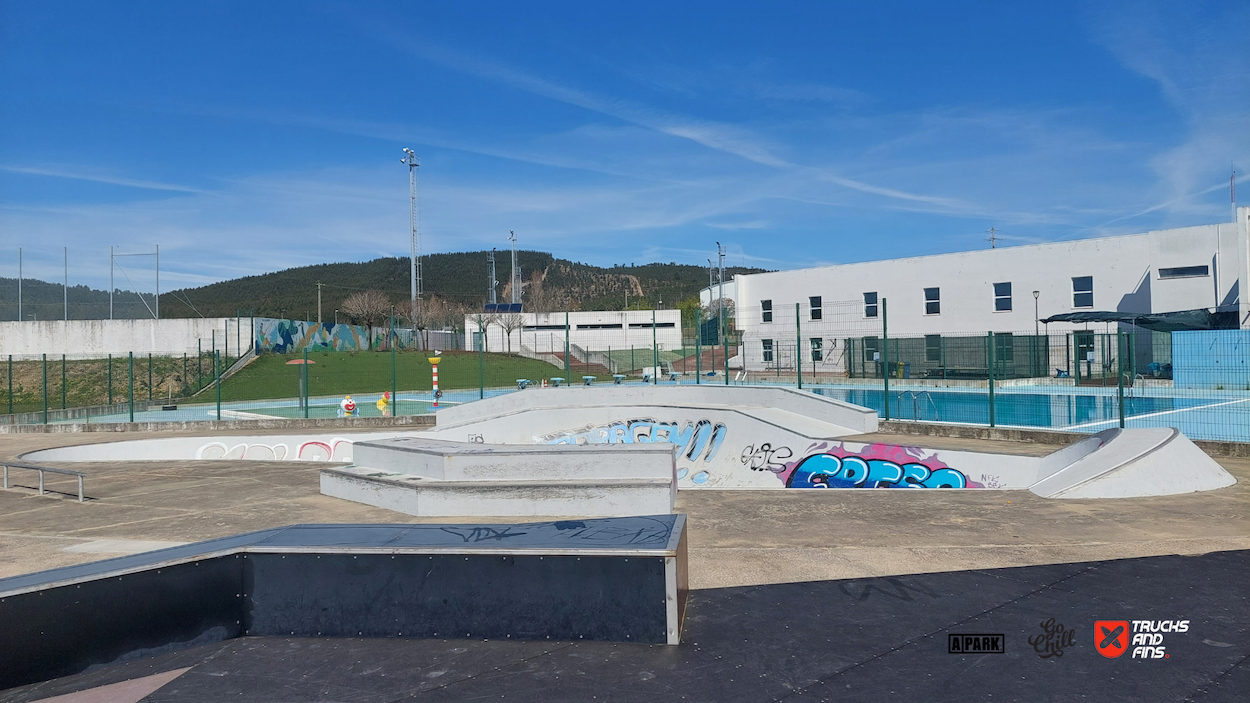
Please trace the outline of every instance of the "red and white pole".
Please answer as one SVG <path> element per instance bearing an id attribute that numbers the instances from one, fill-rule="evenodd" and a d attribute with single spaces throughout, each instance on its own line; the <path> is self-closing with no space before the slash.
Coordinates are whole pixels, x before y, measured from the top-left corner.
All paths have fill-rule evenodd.
<path id="1" fill-rule="evenodd" d="M 428 359 L 432 366 L 432 381 L 433 403 L 433 408 L 436 412 L 438 408 L 439 393 L 438 372 L 438 364 L 442 359 L 439 357 L 431 357 Z"/>

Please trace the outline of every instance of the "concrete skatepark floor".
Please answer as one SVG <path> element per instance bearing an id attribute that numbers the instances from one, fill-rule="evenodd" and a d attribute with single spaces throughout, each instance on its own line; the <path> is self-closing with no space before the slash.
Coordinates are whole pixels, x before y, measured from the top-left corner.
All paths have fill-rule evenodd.
<path id="1" fill-rule="evenodd" d="M 682 647 L 642 651 L 624 645 L 415 641 L 241 639 L 206 645 L 1 694 L 0 700 L 26 701 L 191 665 L 192 670 L 145 700 L 197 700 L 229 696 L 239 700 L 391 700 L 421 693 L 431 699 L 506 698 L 541 700 L 639 699 L 751 700 L 885 697 L 889 692 L 965 699 L 970 692 L 992 692 L 995 699 L 1067 700 L 1080 695 L 1060 682 L 1114 677 L 1121 698 L 1181 700 L 1205 690 L 1209 700 L 1224 700 L 1219 691 L 1247 691 L 1247 557 L 1250 551 L 1250 458 L 1218 460 L 1239 482 L 1208 493 L 1114 500 L 1045 500 L 1025 491 L 681 491 L 676 508 L 690 518 L 691 611 Z M 241 461 L 74 464 L 88 474 L 86 504 L 21 488 L 0 492 L 0 578 L 147 549 L 300 522 L 415 522 L 408 516 L 319 495 L 316 464 Z M 1093 620 L 1139 618 L 1236 623 L 1226 634 L 1195 633 L 1183 667 L 1151 661 L 1104 660 L 1089 646 Z M 1041 660 L 1024 641 L 1047 616 L 1077 630 L 1078 645 L 1067 657 Z M 1009 654 L 972 658 L 945 654 L 944 631 L 1007 632 Z M 111 440 L 98 434 L 0 436 L 0 455 L 8 459 L 37 448 Z M 1048 445 L 925 437 L 927 445 L 1038 456 L 1057 449 Z M 879 434 L 850 440 L 916 444 L 918 437 Z M 1020 666 L 1018 686 L 1005 689 L 1003 661 Z M 163 432 L 117 435 L 117 439 L 172 436 Z M 34 486 L 34 474 L 14 473 L 19 485 Z M 1153 557 L 1217 553 L 1197 558 Z M 1233 646 L 1202 645 L 1204 639 Z"/>

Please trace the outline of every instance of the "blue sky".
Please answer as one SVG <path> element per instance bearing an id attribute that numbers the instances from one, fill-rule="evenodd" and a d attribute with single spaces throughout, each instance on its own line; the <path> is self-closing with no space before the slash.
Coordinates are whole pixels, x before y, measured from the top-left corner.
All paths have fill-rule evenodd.
<path id="1" fill-rule="evenodd" d="M 16 275 L 16 247 L 24 247 L 27 275 L 59 281 L 62 245 L 70 247 L 71 283 L 107 284 L 109 244 L 131 252 L 162 246 L 162 288 L 192 285 L 306 264 L 408 254 L 408 187 L 401 147 L 420 153 L 421 229 L 426 252 L 505 248 L 512 228 L 521 246 L 599 265 L 669 261 L 703 264 L 725 242 L 730 263 L 782 268 L 982 248 L 992 226 L 1007 245 L 1098 236 L 1228 220 L 1230 167 L 1250 172 L 1250 3 L 847 3 L 425 3 L 217 2 L 35 3 L 0 0 L 0 275 Z"/>

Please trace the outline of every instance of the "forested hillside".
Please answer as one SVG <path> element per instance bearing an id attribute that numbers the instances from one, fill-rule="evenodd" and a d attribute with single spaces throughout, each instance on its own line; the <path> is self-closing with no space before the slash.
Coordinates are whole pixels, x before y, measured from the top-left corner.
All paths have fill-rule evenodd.
<path id="1" fill-rule="evenodd" d="M 399 305 L 410 298 L 409 260 L 405 258 L 381 258 L 366 262 L 326 264 L 295 268 L 160 294 L 161 317 L 232 316 L 244 310 L 265 316 L 316 319 L 319 281 L 323 317 L 330 320 L 345 298 L 358 290 L 377 289 Z M 526 311 L 596 310 L 629 308 L 674 307 L 696 295 L 709 281 L 705 267 L 672 263 L 604 268 L 556 258 L 545 252 L 519 251 L 517 255 L 522 277 Z M 425 299 L 434 301 L 451 316 L 482 309 L 489 292 L 487 251 L 428 255 L 423 260 Z M 63 313 L 61 285 L 28 279 L 23 282 L 23 315 L 35 314 L 41 319 L 60 319 Z M 71 319 L 108 318 L 108 292 L 73 285 L 69 290 Z M 115 317 L 146 317 L 150 313 L 136 294 L 117 292 L 114 297 Z M 509 277 L 510 251 L 496 252 L 497 297 L 500 303 L 510 301 Z M 16 319 L 16 279 L 0 279 L 0 319 Z M 764 269 L 734 267 L 726 269 L 726 279 L 735 274 L 759 272 Z"/>

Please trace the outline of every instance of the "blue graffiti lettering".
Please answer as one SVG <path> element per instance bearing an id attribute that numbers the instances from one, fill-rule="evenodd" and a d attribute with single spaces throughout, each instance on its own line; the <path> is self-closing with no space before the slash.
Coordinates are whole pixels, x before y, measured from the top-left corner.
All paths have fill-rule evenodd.
<path id="1" fill-rule="evenodd" d="M 932 470 L 920 463 L 910 463 L 903 465 L 884 460 L 867 460 L 854 456 L 841 458 L 827 454 L 817 454 L 805 458 L 794 468 L 786 482 L 786 487 L 799 488 L 965 488 L 967 484 L 966 477 L 956 469 L 944 468 Z"/>

